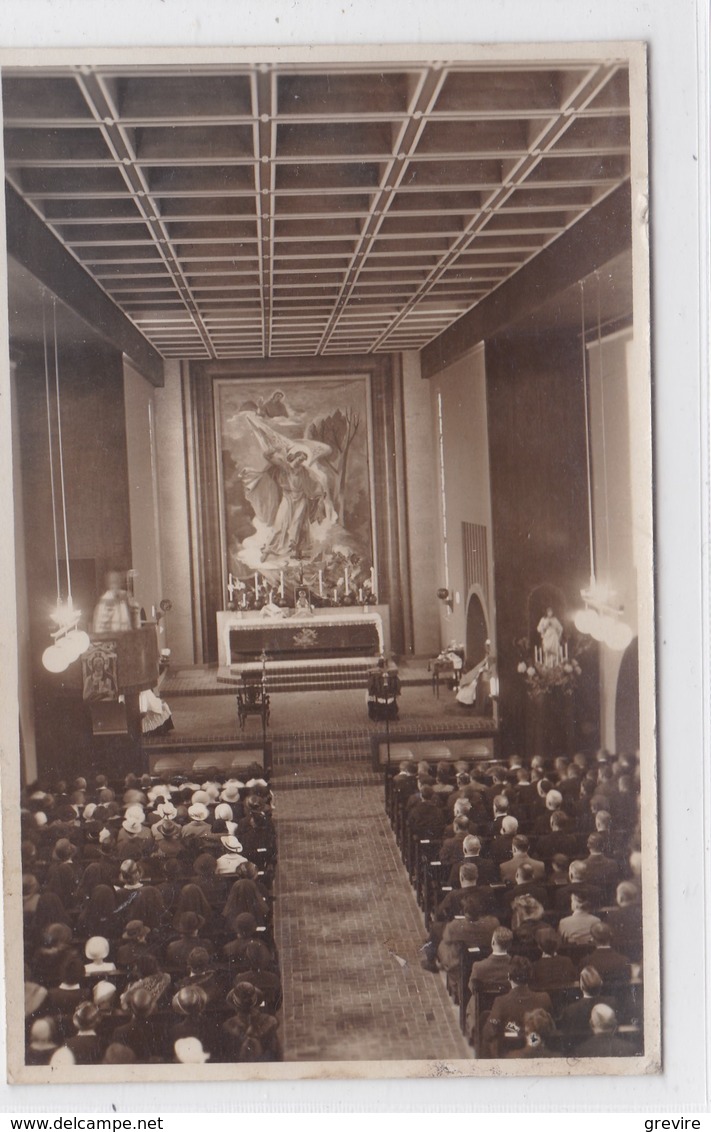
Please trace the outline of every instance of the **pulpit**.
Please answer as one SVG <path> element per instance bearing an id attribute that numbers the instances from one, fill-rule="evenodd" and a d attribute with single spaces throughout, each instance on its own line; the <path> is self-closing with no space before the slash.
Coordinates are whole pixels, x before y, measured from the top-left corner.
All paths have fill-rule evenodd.
<path id="1" fill-rule="evenodd" d="M 133 771 L 139 765 L 142 749 L 142 738 L 139 696 L 141 691 L 155 687 L 158 679 L 159 665 L 158 637 L 155 624 L 150 623 L 127 631 L 90 634 L 91 646 L 77 667 L 77 678 L 81 680 L 83 697 L 90 720 L 96 762 L 115 775 L 123 766 Z"/>

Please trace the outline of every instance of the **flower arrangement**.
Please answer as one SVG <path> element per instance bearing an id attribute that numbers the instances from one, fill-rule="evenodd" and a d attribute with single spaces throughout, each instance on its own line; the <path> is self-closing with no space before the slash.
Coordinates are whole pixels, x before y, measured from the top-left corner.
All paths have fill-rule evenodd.
<path id="1" fill-rule="evenodd" d="M 517 666 L 517 672 L 524 677 L 528 694 L 531 699 L 540 699 L 558 689 L 565 695 L 572 697 L 581 677 L 582 669 L 576 657 L 586 648 L 580 645 L 573 656 L 562 658 L 558 663 L 549 666 L 542 662 L 530 660 L 529 640 L 525 639 L 518 643 L 522 658 Z"/>

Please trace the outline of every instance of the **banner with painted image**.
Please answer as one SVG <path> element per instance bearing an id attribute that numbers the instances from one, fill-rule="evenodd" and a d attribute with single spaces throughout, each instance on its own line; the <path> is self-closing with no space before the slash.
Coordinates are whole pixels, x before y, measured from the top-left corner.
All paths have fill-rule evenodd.
<path id="1" fill-rule="evenodd" d="M 304 585 L 324 604 L 366 597 L 374 585 L 370 464 L 370 410 L 367 377 L 330 377 L 217 382 L 215 391 L 219 456 L 221 463 L 226 570 L 253 594 L 255 581 L 276 591 Z"/>

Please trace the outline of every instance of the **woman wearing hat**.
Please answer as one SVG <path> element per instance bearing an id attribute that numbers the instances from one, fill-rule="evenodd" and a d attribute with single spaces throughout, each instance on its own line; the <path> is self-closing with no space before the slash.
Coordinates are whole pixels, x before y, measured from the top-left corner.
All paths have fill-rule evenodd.
<path id="1" fill-rule="evenodd" d="M 193 912 L 202 918 L 204 922 L 210 923 L 213 915 L 212 909 L 201 889 L 197 884 L 188 883 L 183 885 L 175 907 L 175 913 L 173 921 L 174 926 L 178 927 L 180 916 L 185 912 Z"/>
<path id="2" fill-rule="evenodd" d="M 160 831 L 157 831 L 157 827 L 166 819 L 174 821 L 177 816 L 177 810 L 171 801 L 162 800 L 156 805 L 154 813 L 152 816 L 152 823 L 150 827 L 152 836 L 160 841 Z"/>
<path id="3" fill-rule="evenodd" d="M 137 956 L 131 967 L 130 982 L 121 998 L 122 1008 L 129 1000 L 131 995 L 139 989 L 150 994 L 153 1002 L 153 1008 L 157 1007 L 160 1001 L 171 985 L 171 977 L 167 972 L 163 971 L 157 958 L 149 952 Z"/>
<path id="4" fill-rule="evenodd" d="M 194 949 L 201 948 L 211 954 L 213 950 L 211 942 L 207 939 L 200 937 L 199 933 L 203 927 L 205 922 L 202 916 L 194 912 L 184 912 L 179 915 L 177 922 L 177 929 L 181 937 L 169 944 L 166 950 L 166 963 L 169 968 L 187 971 L 189 958 Z"/>
<path id="5" fill-rule="evenodd" d="M 234 814 L 232 806 L 226 802 L 221 802 L 215 807 L 214 814 L 215 821 L 224 821 L 226 828 L 226 832 L 232 835 L 236 834 L 237 823 L 234 819 Z M 216 828 L 213 825 L 213 833 Z"/>
<path id="6" fill-rule="evenodd" d="M 139 957 L 149 953 L 149 949 L 147 941 L 150 934 L 149 928 L 139 919 L 132 919 L 127 923 L 122 935 L 122 941 L 117 953 L 117 959 L 121 968 L 126 969 L 132 968 Z"/>
<path id="7" fill-rule="evenodd" d="M 244 1045 L 251 1040 L 255 1041 L 261 1049 L 260 1061 L 281 1061 L 281 1052 L 278 1034 L 278 1024 L 276 1018 L 260 1008 L 260 996 L 258 991 L 252 984 L 242 981 L 239 976 L 227 997 L 227 1003 L 235 1012 L 223 1025 L 222 1030 L 226 1040 L 226 1053 L 231 1045 L 234 1059 L 240 1060 Z"/>
<path id="8" fill-rule="evenodd" d="M 117 901 L 116 894 L 113 888 L 104 884 L 98 884 L 92 891 L 79 917 L 77 924 L 77 929 L 81 936 L 103 936 L 111 938 L 120 926 L 120 921 L 116 913 Z"/>
<path id="9" fill-rule="evenodd" d="M 216 865 L 216 871 L 219 876 L 229 876 L 234 874 L 241 864 L 245 863 L 247 859 L 242 853 L 242 843 L 234 836 L 229 835 L 219 838 L 224 850 L 223 854 L 217 858 Z"/>
<path id="10" fill-rule="evenodd" d="M 132 842 L 144 840 L 151 837 L 150 831 L 137 816 L 126 816 L 123 821 L 117 835 L 117 847 L 122 851 L 127 850 Z"/>
<path id="11" fill-rule="evenodd" d="M 88 939 L 85 946 L 85 955 L 88 961 L 84 968 L 84 973 L 88 976 L 92 975 L 114 973 L 117 969 L 113 962 L 108 961 L 110 946 L 109 942 L 105 937 L 97 935 Z"/>
<path id="12" fill-rule="evenodd" d="M 152 827 L 152 834 L 155 839 L 155 853 L 164 858 L 176 858 L 184 854 L 185 845 L 182 841 L 180 825 L 167 816 L 156 825 Z"/>
<path id="13" fill-rule="evenodd" d="M 189 822 L 182 829 L 182 837 L 187 840 L 194 838 L 205 837 L 211 835 L 211 826 L 209 822 L 209 811 L 206 805 L 202 802 L 193 802 L 188 809 Z"/>

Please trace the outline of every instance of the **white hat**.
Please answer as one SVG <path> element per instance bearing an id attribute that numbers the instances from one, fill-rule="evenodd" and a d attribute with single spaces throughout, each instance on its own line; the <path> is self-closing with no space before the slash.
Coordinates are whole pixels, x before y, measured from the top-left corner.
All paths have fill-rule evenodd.
<path id="1" fill-rule="evenodd" d="M 157 806 L 155 812 L 162 818 L 168 818 L 173 819 L 177 815 L 177 811 L 174 805 L 169 801 L 161 803 Z"/>
<path id="2" fill-rule="evenodd" d="M 236 779 L 230 779 L 225 784 L 220 796 L 223 801 L 230 803 L 235 802 L 239 800 L 239 791 L 244 788 L 244 784 Z"/>
<path id="3" fill-rule="evenodd" d="M 191 819 L 197 821 L 205 821 L 209 816 L 209 812 L 206 806 L 199 802 L 190 806 L 188 810 L 188 814 Z"/>
<path id="4" fill-rule="evenodd" d="M 201 789 L 194 792 L 191 800 L 193 803 L 208 804 L 210 801 L 210 797 L 208 793 Z"/>
<path id="5" fill-rule="evenodd" d="M 242 845 L 236 837 L 231 835 L 225 835 L 220 838 L 221 842 L 226 848 L 228 851 L 238 853 L 242 851 L 243 847 Z"/>
<path id="6" fill-rule="evenodd" d="M 169 799 L 171 794 L 171 789 L 166 783 L 153 786 L 147 793 L 148 800 L 153 803 L 159 798 Z"/>
<path id="7" fill-rule="evenodd" d="M 233 814 L 232 807 L 226 802 L 220 802 L 215 809 L 215 819 L 231 822 L 233 819 Z"/>
<path id="8" fill-rule="evenodd" d="M 122 828 L 131 835 L 139 835 L 143 827 L 141 821 L 136 818 L 126 818 L 122 823 Z"/>
<path id="9" fill-rule="evenodd" d="M 146 816 L 143 808 L 140 804 L 132 804 L 125 809 L 124 816 L 127 819 L 133 819 L 138 820 L 142 825 Z"/>
<path id="10" fill-rule="evenodd" d="M 210 1058 L 210 1054 L 204 1050 L 201 1042 L 198 1038 L 192 1037 L 178 1039 L 174 1044 L 175 1055 L 178 1061 L 185 1064 L 195 1064 L 204 1063 Z"/>

